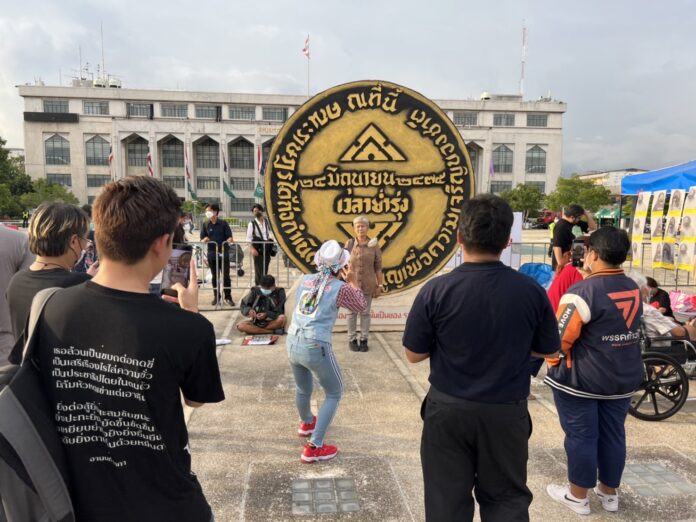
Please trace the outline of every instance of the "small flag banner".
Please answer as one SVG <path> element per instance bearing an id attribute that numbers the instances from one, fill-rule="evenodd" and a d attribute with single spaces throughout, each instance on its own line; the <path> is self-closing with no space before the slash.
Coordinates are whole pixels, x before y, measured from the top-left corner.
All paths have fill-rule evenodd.
<path id="1" fill-rule="evenodd" d="M 308 60 L 310 57 L 310 46 L 309 35 L 307 35 L 302 52 L 307 58 Z"/>
<path id="2" fill-rule="evenodd" d="M 691 187 L 685 197 L 680 228 L 680 237 L 679 252 L 677 268 L 681 270 L 693 271 L 695 262 L 696 252 L 696 187 Z"/>
<path id="3" fill-rule="evenodd" d="M 632 266 L 639 267 L 642 265 L 642 245 L 644 237 L 644 231 L 647 220 L 650 207 L 651 192 L 640 192 L 638 196 L 636 208 L 633 221 L 632 236 L 632 247 L 631 251 L 632 257 Z"/>
<path id="4" fill-rule="evenodd" d="M 236 196 L 231 189 L 226 180 L 223 179 L 223 190 L 225 194 L 229 197 L 236 200 Z"/>
<path id="5" fill-rule="evenodd" d="M 652 248 L 652 268 L 663 268 L 663 219 L 665 211 L 666 190 L 662 190 L 653 193 L 652 209 L 650 215 L 651 244 Z"/>
<path id="6" fill-rule="evenodd" d="M 188 160 L 187 149 L 188 148 L 184 147 L 185 167 L 186 183 L 188 192 L 192 200 L 196 201 L 198 200 L 197 193 L 193 190 L 192 183 L 192 178 L 190 172 Z"/>
<path id="7" fill-rule="evenodd" d="M 114 178 L 112 171 L 112 165 L 114 157 L 113 151 L 113 147 L 110 145 L 109 153 L 108 158 L 109 175 L 113 182 Z"/>
<path id="8" fill-rule="evenodd" d="M 148 147 L 148 152 L 146 157 L 146 161 L 148 172 L 151 177 L 154 177 L 154 173 L 152 163 L 152 156 L 150 151 Z"/>
<path id="9" fill-rule="evenodd" d="M 256 190 L 255 188 L 254 196 L 257 198 L 263 198 L 264 196 L 264 192 L 262 187 L 260 183 L 257 183 Z"/>

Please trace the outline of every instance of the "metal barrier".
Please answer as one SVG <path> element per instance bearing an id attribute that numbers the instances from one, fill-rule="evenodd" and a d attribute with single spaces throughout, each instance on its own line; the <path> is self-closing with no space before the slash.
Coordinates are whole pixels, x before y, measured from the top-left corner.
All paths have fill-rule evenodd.
<path id="1" fill-rule="evenodd" d="M 696 286 L 696 282 L 690 271 L 676 269 L 672 270 L 660 268 L 652 268 L 652 244 L 648 241 L 644 241 L 641 246 L 641 267 L 633 267 L 631 261 L 627 261 L 622 265 L 626 271 L 635 270 L 653 278 L 666 290 L 675 289 L 683 289 Z M 523 242 L 512 244 L 513 268 L 518 269 L 520 265 L 527 263 L 542 263 L 551 264 L 551 259 L 548 255 L 550 242 Z"/>
<path id="2" fill-rule="evenodd" d="M 211 292 L 211 296 L 218 295 L 218 303 L 211 308 L 200 308 L 204 311 L 222 310 L 224 305 L 224 294 L 231 293 L 238 307 L 238 301 L 247 290 L 256 285 L 255 279 L 256 271 L 250 243 L 246 241 L 236 241 L 228 246 L 223 244 L 223 252 L 228 251 L 227 255 L 220 255 L 220 246 L 213 242 L 188 241 L 188 244 L 194 247 L 194 254 L 201 284 L 200 289 L 206 292 Z M 294 284 L 295 280 L 301 276 L 302 272 L 292 265 L 279 248 L 277 255 L 269 259 L 267 273 L 274 276 L 277 286 L 289 288 Z M 226 285 L 224 279 L 224 268 L 222 264 L 226 259 L 229 265 L 230 285 Z M 212 284 L 212 270 L 216 271 L 216 286 Z M 262 249 L 261 256 L 270 249 Z M 262 259 L 265 267 L 265 255 Z M 237 291 L 241 289 L 245 291 L 241 293 Z M 233 292 L 237 294 L 235 298 Z M 213 266 L 210 266 L 212 260 Z"/>

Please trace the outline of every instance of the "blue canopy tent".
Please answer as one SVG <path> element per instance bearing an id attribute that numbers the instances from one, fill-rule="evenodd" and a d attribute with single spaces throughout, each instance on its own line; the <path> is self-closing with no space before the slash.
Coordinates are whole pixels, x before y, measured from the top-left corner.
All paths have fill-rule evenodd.
<path id="1" fill-rule="evenodd" d="M 683 189 L 687 191 L 693 186 L 696 186 L 696 160 L 681 165 L 673 166 L 636 175 L 626 176 L 621 183 L 621 195 L 636 195 L 642 191 L 647 191 L 654 192 L 660 190 L 664 190 L 671 191 L 677 189 Z"/>

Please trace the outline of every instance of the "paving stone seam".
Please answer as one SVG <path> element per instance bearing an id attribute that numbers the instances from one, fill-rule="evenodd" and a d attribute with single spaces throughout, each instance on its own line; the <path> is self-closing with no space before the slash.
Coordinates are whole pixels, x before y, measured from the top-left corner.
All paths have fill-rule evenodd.
<path id="1" fill-rule="evenodd" d="M 244 484 L 241 501 L 239 507 L 239 515 L 238 520 L 241 522 L 245 522 L 245 515 L 246 501 L 248 494 L 249 484 L 253 462 L 249 462 L 247 466 L 247 470 L 245 475 Z"/>
<path id="2" fill-rule="evenodd" d="M 414 393 L 421 401 L 424 400 L 427 393 L 409 370 L 404 363 L 392 349 L 384 338 L 380 333 L 376 333 L 375 335 L 380 345 L 397 369 L 407 382 Z"/>
<path id="3" fill-rule="evenodd" d="M 396 474 L 392 464 L 390 460 L 384 459 L 388 465 L 394 479 L 394 481 L 397 486 L 403 502 L 408 512 L 412 522 L 416 520 L 410 506 L 400 481 Z"/>

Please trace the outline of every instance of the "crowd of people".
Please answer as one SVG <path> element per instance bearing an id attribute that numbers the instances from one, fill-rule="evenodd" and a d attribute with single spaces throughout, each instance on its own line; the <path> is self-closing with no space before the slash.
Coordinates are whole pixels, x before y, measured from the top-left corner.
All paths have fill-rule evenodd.
<path id="1" fill-rule="evenodd" d="M 430 389 L 420 409 L 423 422 L 421 453 L 427 520 L 472 520 L 476 501 L 483 521 L 527 521 L 532 495 L 527 485 L 528 441 L 533 428 L 527 405 L 531 375 L 540 360 L 549 363 L 545 383 L 551 387 L 565 438 L 568 484 L 547 486 L 549 496 L 578 514 L 590 514 L 588 490 L 592 489 L 607 511 L 618 510 L 618 489 L 626 457 L 625 421 L 632 394 L 644 378 L 638 335 L 641 319 L 659 335 L 696 336 L 696 327 L 676 323 L 656 284 L 638 273 L 624 274 L 621 267 L 631 246 L 625 231 L 611 227 L 596 228 L 595 221 L 576 204 L 568 207 L 555 227 L 552 252 L 558 274 L 547 294 L 534 280 L 501 263 L 500 256 L 509 241 L 513 219 L 511 207 L 500 197 L 482 194 L 462 204 L 457 236 L 464 262 L 449 273 L 427 281 L 413 301 L 402 339 L 410 363 L 430 362 Z M 0 299 L 0 355 L 15 366 L 4 374 L 10 387 L 18 366 L 37 369 L 51 414 L 74 509 L 80 520 L 176 520 L 210 522 L 214 517 L 192 468 L 181 397 L 191 408 L 224 400 L 212 324 L 198 312 L 199 282 L 195 258 L 188 255 L 187 280 L 176 280 L 163 296 L 160 279 L 176 249 L 186 253 L 185 220 L 174 190 L 150 177 L 128 177 L 106 185 L 95 201 L 91 217 L 75 206 L 60 203 L 42 204 L 28 222 L 28 235 L 0 227 L 0 277 L 7 299 Z M 316 272 L 300 278 L 288 322 L 285 291 L 268 271 L 275 240 L 262 205 L 255 205 L 246 236 L 255 265 L 255 284 L 241 300 L 238 331 L 252 335 L 282 335 L 287 329 L 287 356 L 296 383 L 297 435 L 308 438 L 299 458 L 308 463 L 333 459 L 339 448 L 325 441 L 343 394 L 343 376 L 332 342 L 339 307 L 348 310 L 348 349 L 354 352 L 368 352 L 371 302 L 383 289 L 382 256 L 377 238 L 369 238 L 370 220 L 362 215 L 353 221 L 355 236 L 342 245 L 332 239 L 321 245 L 315 257 Z M 211 203 L 200 231 L 213 277 L 214 301 L 233 305 L 229 272 L 233 232 Z M 0 491 L 10 520 L 30 520 L 26 499 L 7 499 L 8 481 L 0 480 Z M 570 253 L 580 223 L 580 234 L 586 234 L 581 263 L 572 263 Z M 326 394 L 317 412 L 311 409 L 315 381 Z M 46 300 L 39 316 L 31 318 L 33 297 Z M 0 435 L 0 478 L 3 474 L 3 439 Z M 46 288 L 61 288 L 49 295 Z"/>

